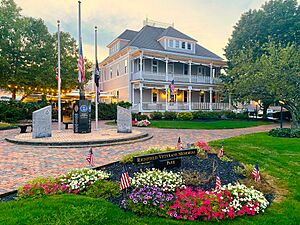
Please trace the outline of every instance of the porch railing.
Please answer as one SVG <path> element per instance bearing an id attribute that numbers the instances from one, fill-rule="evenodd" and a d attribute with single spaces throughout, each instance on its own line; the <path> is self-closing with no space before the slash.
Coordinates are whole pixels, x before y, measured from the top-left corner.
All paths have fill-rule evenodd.
<path id="1" fill-rule="evenodd" d="M 142 110 L 145 111 L 165 111 L 166 109 L 166 103 L 164 102 L 159 102 L 155 103 L 149 102 L 143 102 L 142 105 Z M 188 111 L 189 109 L 189 103 L 177 102 L 175 103 L 168 103 L 168 111 Z M 191 105 L 191 110 L 210 110 L 210 103 L 192 102 Z M 229 103 L 212 103 L 212 107 L 211 105 L 212 110 L 229 110 Z M 139 109 L 139 103 L 134 106 L 135 109 Z"/>
<path id="2" fill-rule="evenodd" d="M 166 77 L 165 73 L 153 73 L 149 71 L 143 71 L 142 74 L 142 79 L 147 80 L 153 80 L 162 81 L 166 81 Z M 168 79 L 167 81 L 175 80 L 175 82 L 180 82 L 189 83 L 190 80 L 189 75 L 177 74 L 168 74 Z M 191 75 L 191 82 L 194 83 L 205 83 L 209 84 L 210 82 L 210 78 L 209 76 L 197 75 Z M 140 78 L 140 72 L 137 72 L 132 74 L 132 79 L 135 80 L 139 80 Z M 213 81 L 214 84 L 219 83 L 222 81 L 218 78 L 213 78 L 212 83 Z"/>

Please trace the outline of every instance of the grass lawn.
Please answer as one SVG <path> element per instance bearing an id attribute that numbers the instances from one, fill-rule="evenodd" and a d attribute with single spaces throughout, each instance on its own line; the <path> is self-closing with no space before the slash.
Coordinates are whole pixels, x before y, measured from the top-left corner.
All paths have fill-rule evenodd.
<path id="1" fill-rule="evenodd" d="M 0 130 L 3 130 L 10 129 L 18 127 L 15 125 L 3 122 L 0 122 Z"/>
<path id="2" fill-rule="evenodd" d="M 232 120 L 220 120 L 203 122 L 201 121 L 181 121 L 155 120 L 151 120 L 151 124 L 150 127 L 162 128 L 175 129 L 226 129 L 243 128 L 257 126 L 261 125 L 272 124 L 269 122 L 262 121 Z"/>
<path id="3" fill-rule="evenodd" d="M 249 216 L 245 217 L 237 218 L 232 221 L 228 220 L 222 221 L 221 224 L 252 224 L 263 225 L 276 224 L 285 225 L 299 224 L 300 218 L 300 189 L 299 185 L 300 157 L 300 139 L 290 139 L 269 137 L 266 133 L 258 133 L 231 138 L 224 141 L 226 153 L 245 163 L 254 163 L 258 159 L 261 167 L 271 175 L 277 178 L 282 186 L 290 191 L 285 200 L 279 203 L 272 203 L 271 207 L 267 209 L 264 214 L 253 217 Z M 59 196 L 49 197 L 31 201 L 0 203 L 0 224 L 139 224 L 143 225 L 170 224 L 217 224 L 210 222 L 193 222 L 170 220 L 154 217 L 140 217 L 129 212 L 125 212 L 121 210 L 116 206 L 101 199 L 93 199 L 88 197 L 71 195 L 63 195 Z M 215 141 L 211 144 L 219 147 L 220 142 Z"/>

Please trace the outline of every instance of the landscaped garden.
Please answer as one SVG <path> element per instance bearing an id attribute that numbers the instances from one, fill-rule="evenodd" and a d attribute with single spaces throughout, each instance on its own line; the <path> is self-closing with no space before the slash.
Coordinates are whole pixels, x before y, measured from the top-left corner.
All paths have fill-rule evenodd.
<path id="1" fill-rule="evenodd" d="M 187 222 L 182 216 L 193 214 L 196 220 L 208 219 L 209 214 L 211 220 L 222 220 L 223 224 L 239 224 L 243 223 L 256 224 L 297 224 L 300 218 L 298 214 L 299 206 L 299 176 L 300 166 L 298 160 L 300 155 L 298 150 L 300 143 L 300 139 L 296 138 L 292 139 L 271 137 L 264 133 L 258 133 L 227 139 L 224 142 L 226 156 L 219 158 L 213 154 L 205 154 L 205 150 L 196 156 L 183 157 L 182 169 L 192 168 L 195 172 L 189 171 L 182 173 L 176 168 L 171 174 L 169 171 L 147 170 L 151 166 L 147 164 L 140 164 L 135 166 L 131 163 L 132 157 L 124 157 L 123 162 L 127 163 L 132 185 L 125 201 L 121 201 L 122 197 L 117 182 L 122 171 L 122 164 L 111 165 L 104 169 L 108 172 L 86 172 L 74 171 L 60 178 L 60 184 L 55 180 L 42 181 L 43 186 L 34 184 L 39 180 L 27 184 L 19 192 L 20 200 L 0 204 L 0 210 L 7 213 L 0 215 L 0 222 L 7 224 L 38 224 L 42 223 L 53 224 L 89 224 L 93 222 L 100 224 L 116 223 L 123 224 L 182 224 Z M 221 171 L 221 180 L 224 185 L 237 180 L 249 187 L 231 185 L 223 186 L 218 192 L 214 192 L 215 177 L 214 163 L 219 164 Z M 206 200 L 214 198 L 207 207 L 202 208 L 199 214 L 194 214 L 187 208 L 179 208 L 185 206 L 185 203 L 193 202 L 193 196 L 201 196 L 202 200 L 197 201 L 196 205 L 191 205 L 194 209 L 202 205 Z M 249 176 L 257 159 L 261 168 L 261 183 L 255 183 Z M 268 204 L 260 194 L 250 188 L 251 186 L 265 194 L 271 204 L 263 213 L 262 211 Z M 221 209 L 233 203 L 237 206 L 237 210 L 224 213 Z M 251 198 L 254 202 L 247 206 L 255 207 L 255 202 L 259 202 L 259 208 L 253 211 L 246 207 L 241 211 Z M 247 201 L 230 201 L 229 198 L 234 199 L 235 193 L 242 194 Z M 185 188 L 199 186 L 205 190 L 210 190 L 210 192 L 203 192 L 198 189 Z M 217 150 L 220 146 L 220 141 L 210 143 Z M 153 149 L 145 153 L 159 152 L 159 149 Z M 215 204 L 218 204 L 210 210 L 211 214 L 205 211 Z M 48 196 L 59 193 L 66 193 L 62 195 Z M 117 206 L 126 206 L 125 211 Z M 260 211 L 260 215 L 251 216 Z M 153 199 L 159 194 L 160 199 Z M 152 182 L 157 182 L 155 187 Z M 141 168 L 144 172 L 139 172 Z M 233 191 L 238 188 L 238 192 Z M 39 195 L 44 195 L 41 199 Z M 231 216 L 236 218 L 231 220 Z M 66 194 L 70 192 L 74 194 Z"/>

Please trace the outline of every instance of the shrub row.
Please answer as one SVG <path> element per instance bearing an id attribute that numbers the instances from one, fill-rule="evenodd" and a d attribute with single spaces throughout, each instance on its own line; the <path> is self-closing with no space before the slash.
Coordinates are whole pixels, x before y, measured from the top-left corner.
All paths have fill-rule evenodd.
<path id="1" fill-rule="evenodd" d="M 275 128 L 268 132 L 269 136 L 278 137 L 295 138 L 300 138 L 300 129 L 291 130 L 290 128 Z"/>
<path id="2" fill-rule="evenodd" d="M 205 111 L 197 111 L 193 112 L 178 112 L 180 113 L 172 112 L 167 112 L 161 113 L 163 112 L 154 112 L 150 114 L 150 118 L 154 120 L 163 120 L 161 119 L 168 120 L 177 120 L 175 119 L 182 120 L 201 120 L 214 119 L 212 120 L 219 119 L 248 119 L 248 117 L 247 113 L 237 113 L 230 111 L 211 112 Z"/>

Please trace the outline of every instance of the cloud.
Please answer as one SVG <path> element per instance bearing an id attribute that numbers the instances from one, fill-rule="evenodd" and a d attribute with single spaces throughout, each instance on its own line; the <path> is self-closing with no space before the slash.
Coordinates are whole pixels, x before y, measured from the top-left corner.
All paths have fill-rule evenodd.
<path id="1" fill-rule="evenodd" d="M 112 41 L 117 36 L 126 29 L 140 30 L 142 26 L 142 22 L 147 16 L 152 19 L 164 22 L 170 23 L 174 22 L 177 29 L 198 40 L 199 44 L 222 56 L 224 48 L 232 32 L 232 28 L 239 18 L 241 14 L 252 8 L 259 8 L 266 0 L 232 0 L 228 1 L 220 0 L 188 0 L 184 1 L 166 0 L 154 0 L 150 1 L 146 0 L 82 0 L 82 30 L 85 54 L 93 61 L 94 25 L 99 26 L 98 36 L 99 52 L 102 60 L 106 56 L 102 52 L 107 54 L 107 50 L 104 51 L 106 45 Z M 62 30 L 69 32 L 77 39 L 78 21 L 78 3 L 74 0 L 66 0 L 62 1 L 54 0 L 15 0 L 18 5 L 23 9 L 22 13 L 27 16 L 39 17 L 43 19 L 51 32 L 56 32 L 56 20 L 61 19 L 61 24 Z"/>

